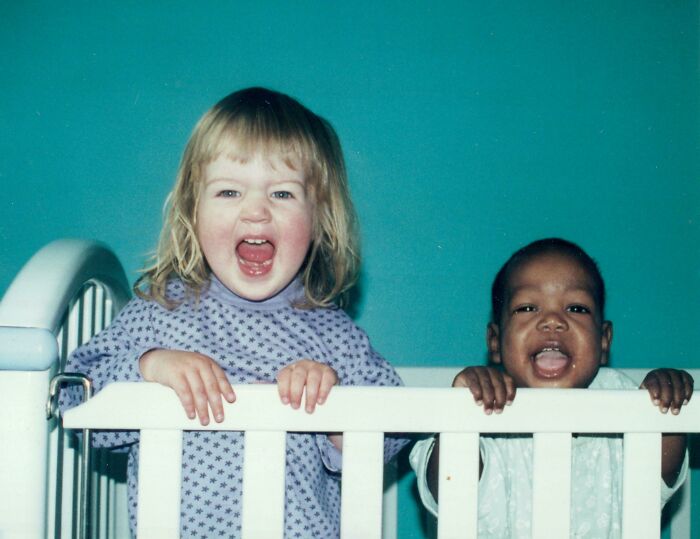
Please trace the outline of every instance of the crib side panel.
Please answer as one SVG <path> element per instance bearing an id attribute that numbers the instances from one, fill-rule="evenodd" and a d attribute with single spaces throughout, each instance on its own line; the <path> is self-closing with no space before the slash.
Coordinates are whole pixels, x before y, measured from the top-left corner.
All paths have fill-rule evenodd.
<path id="1" fill-rule="evenodd" d="M 0 536 L 6 538 L 45 537 L 47 501 L 46 494 L 48 442 L 49 430 L 56 423 L 50 424 L 45 418 L 43 404 L 47 393 L 50 375 L 49 371 L 1 371 L 0 376 L 0 407 L 2 418 L 0 422 L 0 493 Z"/>
<path id="2" fill-rule="evenodd" d="M 657 445 L 653 457 L 659 465 L 659 432 L 700 432 L 700 401 L 693 400 L 679 416 L 660 414 L 649 402 L 648 395 L 643 391 L 597 392 L 593 390 L 522 390 L 516 403 L 499 416 L 488 416 L 470 400 L 468 392 L 454 389 L 433 390 L 398 388 L 337 387 L 325 404 L 312 414 L 282 406 L 273 386 L 237 386 L 237 402 L 233 404 L 223 423 L 202 426 L 187 419 L 176 397 L 165 388 L 156 384 L 112 384 L 87 404 L 69 411 L 65 418 L 66 425 L 74 427 L 149 429 L 279 431 L 314 432 L 343 431 L 349 440 L 355 433 L 374 432 L 379 440 L 383 432 L 450 432 L 475 434 L 479 432 L 548 432 L 544 445 L 547 450 L 561 445 L 554 453 L 540 458 L 543 468 L 551 467 L 554 478 L 545 482 L 559 481 L 561 474 L 553 464 L 555 459 L 566 465 L 566 446 L 570 447 L 570 432 L 615 432 L 638 431 L 656 437 Z M 645 511 L 643 530 L 658 530 L 659 472 L 655 469 L 652 483 L 639 483 L 654 501 L 657 511 Z M 363 515 L 379 511 L 379 497 L 369 493 L 361 497 Z M 571 486 L 563 482 L 553 500 L 544 497 L 544 505 L 564 503 Z M 545 533 L 565 537 L 568 523 L 558 522 Z M 362 474 L 370 474 L 370 467 L 363 463 Z M 376 471 L 381 489 L 381 466 Z M 352 479 L 360 474 L 346 469 Z M 149 410 L 148 414 L 133 413 L 138 410 Z M 647 459 L 642 467 L 653 468 Z"/>

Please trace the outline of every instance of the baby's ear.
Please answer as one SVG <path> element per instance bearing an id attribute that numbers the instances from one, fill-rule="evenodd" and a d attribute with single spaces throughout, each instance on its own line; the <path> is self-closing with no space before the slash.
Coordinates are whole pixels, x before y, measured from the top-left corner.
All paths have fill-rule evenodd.
<path id="1" fill-rule="evenodd" d="M 489 361 L 494 364 L 500 364 L 501 362 L 499 328 L 497 324 L 493 323 L 488 323 L 486 336 Z"/>
<path id="2" fill-rule="evenodd" d="M 613 333 L 612 322 L 608 321 L 604 321 L 602 325 L 601 340 L 601 352 L 600 365 L 607 365 L 609 360 L 610 349 L 612 341 Z"/>

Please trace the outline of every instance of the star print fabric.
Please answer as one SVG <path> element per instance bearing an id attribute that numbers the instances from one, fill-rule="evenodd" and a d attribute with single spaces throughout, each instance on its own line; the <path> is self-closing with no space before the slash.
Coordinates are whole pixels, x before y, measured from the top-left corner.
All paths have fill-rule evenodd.
<path id="1" fill-rule="evenodd" d="M 286 365 L 304 358 L 326 363 L 336 370 L 341 385 L 401 385 L 400 379 L 391 366 L 373 350 L 365 333 L 340 309 L 299 309 L 292 306 L 293 300 L 303 295 L 302 283 L 295 281 L 278 295 L 263 302 L 250 302 L 233 294 L 212 276 L 210 285 L 197 301 L 188 297 L 181 282 L 173 279 L 168 288 L 169 298 L 182 302 L 174 310 L 167 310 L 155 302 L 134 298 L 125 307 L 110 326 L 72 354 L 66 367 L 66 371 L 81 372 L 92 378 L 96 392 L 113 381 L 143 381 L 138 364 L 142 353 L 155 348 L 192 351 L 208 355 L 224 369 L 233 385 L 264 382 L 274 383 L 277 372 Z M 241 491 L 243 448 L 243 433 L 233 432 L 186 431 L 183 435 L 183 463 L 181 521 L 181 537 L 186 538 L 238 537 L 241 527 Z M 285 537 L 330 539 L 339 536 L 340 493 L 340 455 L 324 435 L 289 433 L 287 437 L 286 462 Z M 93 445 L 129 451 L 128 484 L 130 527 L 135 534 L 138 466 L 138 431 L 103 431 L 93 433 Z M 387 436 L 385 440 L 385 459 L 389 461 L 409 440 Z M 68 389 L 61 393 L 61 409 L 79 405 L 79 391 Z"/>

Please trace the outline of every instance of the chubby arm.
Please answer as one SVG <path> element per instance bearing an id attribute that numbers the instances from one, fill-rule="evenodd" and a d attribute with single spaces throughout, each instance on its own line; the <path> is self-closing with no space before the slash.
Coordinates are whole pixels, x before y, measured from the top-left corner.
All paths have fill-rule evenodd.
<path id="1" fill-rule="evenodd" d="M 462 387 L 470 390 L 477 405 L 484 407 L 484 412 L 488 415 L 492 413 L 501 414 L 505 406 L 512 404 L 516 393 L 515 383 L 511 377 L 498 368 L 478 366 L 464 368 L 453 380 L 452 387 Z M 434 498 L 438 502 L 439 464 L 439 436 L 436 437 L 428 463 L 427 472 L 428 486 Z M 480 477 L 483 469 L 483 463 L 480 459 L 479 468 Z"/>
<path id="2" fill-rule="evenodd" d="M 692 377 L 687 371 L 661 368 L 650 371 L 646 376 L 640 387 L 648 390 L 653 403 L 664 413 L 670 412 L 675 415 L 680 413 L 682 405 L 687 404 L 692 396 L 694 382 Z M 687 445 L 687 437 L 683 434 L 664 434 L 662 440 L 662 478 L 670 488 L 675 484 L 683 462 Z"/>

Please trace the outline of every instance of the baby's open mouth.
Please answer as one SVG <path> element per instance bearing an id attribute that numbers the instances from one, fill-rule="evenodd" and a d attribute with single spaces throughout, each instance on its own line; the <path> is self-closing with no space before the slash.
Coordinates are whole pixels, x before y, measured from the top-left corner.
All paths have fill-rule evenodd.
<path id="1" fill-rule="evenodd" d="M 556 377 L 566 370 L 570 362 L 569 356 L 557 347 L 545 347 L 540 351 L 533 355 L 532 358 L 537 374 L 543 377 L 548 378 Z"/>
<path id="2" fill-rule="evenodd" d="M 267 273 L 271 268 L 275 252 L 275 247 L 271 242 L 265 239 L 255 238 L 245 238 L 236 246 L 236 251 L 240 268 L 246 274 L 252 276 L 259 276 Z"/>

